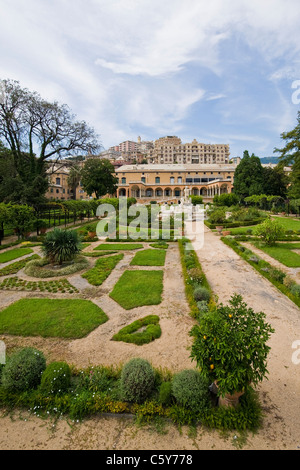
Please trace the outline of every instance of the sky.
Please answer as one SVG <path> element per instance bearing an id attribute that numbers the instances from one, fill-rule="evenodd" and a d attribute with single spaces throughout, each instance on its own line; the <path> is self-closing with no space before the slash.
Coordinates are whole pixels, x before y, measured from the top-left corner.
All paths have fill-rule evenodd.
<path id="1" fill-rule="evenodd" d="M 0 79 L 11 79 L 19 81 L 21 86 L 37 92 L 45 99 L 67 104 L 76 116 L 94 128 L 104 150 L 126 140 L 154 140 L 167 135 L 177 135 L 185 144 L 195 139 L 202 143 L 229 144 L 231 156 L 242 156 L 245 150 L 260 157 L 274 156 L 273 149 L 284 145 L 280 135 L 296 127 L 300 100 L 300 0 L 135 0 L 0 0 Z"/>

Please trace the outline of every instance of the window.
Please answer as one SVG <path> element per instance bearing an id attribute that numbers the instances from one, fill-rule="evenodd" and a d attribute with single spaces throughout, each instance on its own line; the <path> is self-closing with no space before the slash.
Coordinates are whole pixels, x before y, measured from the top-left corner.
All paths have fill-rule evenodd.
<path id="1" fill-rule="evenodd" d="M 155 180 L 155 184 L 160 184 L 160 177 L 156 177 Z"/>
<path id="2" fill-rule="evenodd" d="M 173 184 L 174 184 L 175 180 L 174 181 L 174 177 L 170 177 L 170 183 Z"/>
<path id="3" fill-rule="evenodd" d="M 122 184 L 126 184 L 126 178 L 124 177 L 122 177 L 122 181 L 121 179 Z"/>
<path id="4" fill-rule="evenodd" d="M 145 177 L 141 177 L 141 182 L 144 183 L 146 182 L 146 178 Z"/>
<path id="5" fill-rule="evenodd" d="M 58 176 L 56 179 L 56 185 L 60 185 L 61 184 L 61 180 Z"/>
<path id="6" fill-rule="evenodd" d="M 178 183 L 181 184 L 182 182 L 182 177 L 178 177 Z"/>

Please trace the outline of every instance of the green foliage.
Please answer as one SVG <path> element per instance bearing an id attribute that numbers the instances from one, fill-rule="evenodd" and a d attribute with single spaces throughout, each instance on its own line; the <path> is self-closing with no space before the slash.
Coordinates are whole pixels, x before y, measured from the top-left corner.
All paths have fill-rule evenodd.
<path id="1" fill-rule="evenodd" d="M 264 192 L 263 181 L 263 168 L 261 164 L 260 159 L 253 154 L 250 156 L 246 150 L 242 159 L 235 171 L 234 180 L 234 193 L 238 196 L 240 200 L 244 200 L 245 197 L 250 196 L 256 194 L 261 194 Z"/>
<path id="2" fill-rule="evenodd" d="M 83 274 L 82 273 L 82 277 L 86 279 L 91 285 L 98 286 L 102 284 L 107 278 L 119 262 L 123 259 L 124 255 L 123 254 L 119 254 L 103 258 L 97 259 L 95 266 Z"/>
<path id="3" fill-rule="evenodd" d="M 254 312 L 252 308 L 248 308 L 240 295 L 233 295 L 228 305 L 219 304 L 215 310 L 199 318 L 199 324 L 194 327 L 191 333 L 194 339 L 191 351 L 191 356 L 196 362 L 203 375 L 213 381 L 218 381 L 219 393 L 223 396 L 227 393 L 231 394 L 237 391 L 245 391 L 250 384 L 255 385 L 261 381 L 268 374 L 266 363 L 270 347 L 266 344 L 274 330 L 265 320 L 266 315 L 262 312 Z"/>
<path id="4" fill-rule="evenodd" d="M 143 246 L 142 244 L 134 243 L 109 243 L 103 243 L 93 249 L 98 250 L 134 250 L 143 248 Z"/>
<path id="5" fill-rule="evenodd" d="M 203 204 L 203 200 L 202 196 L 197 196 L 193 195 L 189 198 L 191 199 L 191 203 L 195 206 L 195 205 L 199 205 Z"/>
<path id="6" fill-rule="evenodd" d="M 290 177 L 290 185 L 288 189 L 288 194 L 290 198 L 296 199 L 300 199 L 300 111 L 298 111 L 297 120 L 297 124 L 294 129 L 288 132 L 283 132 L 281 135 L 281 139 L 285 142 L 285 146 L 280 149 L 276 149 L 273 151 L 280 154 L 279 158 L 280 166 L 292 166 L 292 171 Z"/>
<path id="7" fill-rule="evenodd" d="M 114 175 L 115 170 L 113 165 L 111 164 L 109 160 L 102 159 L 88 159 L 81 171 L 81 183 L 83 188 L 90 197 L 95 194 L 97 199 L 107 194 L 112 194 L 112 195 L 116 192 L 117 184 L 117 179 Z"/>
<path id="8" fill-rule="evenodd" d="M 0 263 L 5 263 L 26 255 L 29 254 L 33 253 L 33 250 L 29 248 L 14 248 L 16 249 L 12 249 L 0 254 Z"/>
<path id="9" fill-rule="evenodd" d="M 232 193 L 225 193 L 227 194 L 216 195 L 214 196 L 213 203 L 218 206 L 225 206 L 230 207 L 235 205 L 238 204 L 239 200 L 239 198 L 236 194 Z"/>
<path id="10" fill-rule="evenodd" d="M 33 277 L 43 278 L 47 278 L 61 276 L 67 276 L 79 271 L 83 270 L 89 266 L 89 262 L 86 258 L 82 256 L 78 256 L 73 262 L 67 263 L 56 269 L 50 269 L 48 259 L 35 259 L 28 262 L 25 266 L 24 271 L 26 275 Z"/>
<path id="11" fill-rule="evenodd" d="M 43 253 L 47 258 L 49 262 L 53 264 L 57 263 L 61 265 L 64 261 L 69 261 L 75 258 L 75 256 L 79 254 L 81 250 L 80 240 L 76 231 L 72 230 L 63 230 L 56 228 L 52 231 L 48 232 L 43 242 L 42 249 Z"/>
<path id="12" fill-rule="evenodd" d="M 272 245 L 285 234 L 284 229 L 282 225 L 275 219 L 267 218 L 263 223 L 254 228 L 253 232 L 255 236 L 261 237 L 264 242 L 268 245 Z"/>
<path id="13" fill-rule="evenodd" d="M 162 382 L 159 389 L 159 402 L 163 405 L 167 406 L 171 404 L 172 398 L 172 382 L 170 381 L 166 381 L 168 382 Z"/>
<path id="14" fill-rule="evenodd" d="M 206 288 L 202 286 L 198 286 L 200 287 L 196 287 L 194 291 L 194 298 L 197 302 L 200 301 L 207 301 L 207 303 L 210 299 L 210 291 Z"/>
<path id="15" fill-rule="evenodd" d="M 62 338 L 80 338 L 85 336 L 97 327 L 108 320 L 106 314 L 95 304 L 89 300 L 77 299 L 68 299 L 26 298 L 18 301 L 1 310 L 0 315 L 0 333 L 24 336 L 59 337 Z"/>
<path id="16" fill-rule="evenodd" d="M 203 312 L 201 308 L 201 312 L 198 307 L 197 302 L 194 297 L 194 289 L 201 286 L 206 288 L 210 293 L 210 303 L 209 308 L 214 304 L 213 295 L 209 284 L 204 273 L 203 272 L 198 258 L 196 252 L 192 249 L 187 249 L 187 247 L 191 248 L 190 244 L 188 240 L 179 240 L 179 246 L 181 262 L 185 284 L 185 289 L 186 297 L 190 307 L 190 314 L 193 318 L 197 318 L 199 314 Z"/>
<path id="17" fill-rule="evenodd" d="M 23 268 L 31 261 L 35 260 L 40 259 L 39 255 L 34 255 L 30 257 L 23 260 L 18 261 L 14 263 L 8 264 L 10 265 L 3 267 L 5 268 L 0 269 L 0 276 L 4 276 L 14 274 L 16 273 Z"/>
<path id="18" fill-rule="evenodd" d="M 145 250 L 139 251 L 135 256 L 131 262 L 130 265 L 144 266 L 164 266 L 165 262 L 166 254 L 166 250 L 161 250 L 157 249 L 155 250 L 151 249 L 147 249 Z"/>
<path id="19" fill-rule="evenodd" d="M 172 393 L 175 398 L 177 403 L 182 406 L 191 410 L 197 409 L 197 412 L 203 411 L 209 407 L 209 388 L 208 390 L 209 383 L 207 378 L 201 376 L 201 375 L 198 371 L 191 369 L 187 369 L 175 374 L 172 383 Z"/>
<path id="20" fill-rule="evenodd" d="M 226 213 L 224 208 L 217 208 L 219 209 L 215 209 L 210 212 L 209 213 L 209 222 L 213 224 L 222 224 L 225 222 L 226 218 Z"/>
<path id="21" fill-rule="evenodd" d="M 141 345 L 146 344 L 160 337 L 161 335 L 161 329 L 159 323 L 159 317 L 155 315 L 150 315 L 141 319 L 137 320 L 123 328 L 116 334 L 111 338 L 115 341 L 121 341 L 129 343 L 133 343 L 137 345 Z M 137 331 L 141 329 L 144 331 Z"/>
<path id="22" fill-rule="evenodd" d="M 155 377 L 153 369 L 151 365 L 147 360 L 140 358 L 133 358 L 125 364 L 122 370 L 121 375 L 121 388 L 123 396 L 126 401 L 133 402 L 142 403 L 151 394 L 154 384 Z"/>
<path id="23" fill-rule="evenodd" d="M 7 363 L 3 369 L 1 380 L 4 389 L 16 391 L 25 391 L 36 388 L 40 384 L 42 372 L 46 369 L 46 361 L 43 353 L 34 348 L 27 347 L 16 352 L 9 358 Z"/>
<path id="24" fill-rule="evenodd" d="M 58 395 L 63 394 L 67 392 L 70 386 L 71 376 L 71 372 L 70 368 L 68 364 L 64 362 L 53 362 L 46 367 L 42 374 L 41 381 L 40 390 L 42 394 L 49 395 Z"/>
<path id="25" fill-rule="evenodd" d="M 67 279 L 63 279 L 50 281 L 30 281 L 21 279 L 16 276 L 5 278 L 0 284 L 0 289 L 5 290 L 29 291 L 33 291 L 55 293 L 70 293 L 79 292 L 78 289 L 71 285 Z"/>
<path id="26" fill-rule="evenodd" d="M 128 310 L 137 307 L 147 305 L 155 305 L 160 304 L 162 300 L 163 284 L 163 271 L 159 270 L 138 270 L 132 271 L 127 270 L 122 275 L 109 295 L 113 299 L 121 305 L 124 309 Z"/>

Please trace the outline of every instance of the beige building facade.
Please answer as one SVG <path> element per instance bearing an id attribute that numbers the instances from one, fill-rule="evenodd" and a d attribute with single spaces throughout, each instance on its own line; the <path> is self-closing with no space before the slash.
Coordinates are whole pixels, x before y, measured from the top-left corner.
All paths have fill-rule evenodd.
<path id="1" fill-rule="evenodd" d="M 138 202 L 148 203 L 152 200 L 159 202 L 177 202 L 183 197 L 185 188 L 188 187 L 191 195 L 201 195 L 206 202 L 211 201 L 216 194 L 231 193 L 233 189 L 234 173 L 237 165 L 231 164 L 206 164 L 198 165 L 192 164 L 188 165 L 172 164 L 154 164 L 150 165 L 126 165 L 121 167 L 116 170 L 116 175 L 118 179 L 117 197 L 135 197 Z"/>
<path id="2" fill-rule="evenodd" d="M 166 136 L 155 141 L 153 149 L 149 149 L 147 159 L 149 164 L 197 164 L 228 164 L 230 157 L 230 149 L 228 144 L 208 144 L 200 143 L 195 139 L 190 143 L 183 144 L 180 138 L 176 136 Z"/>

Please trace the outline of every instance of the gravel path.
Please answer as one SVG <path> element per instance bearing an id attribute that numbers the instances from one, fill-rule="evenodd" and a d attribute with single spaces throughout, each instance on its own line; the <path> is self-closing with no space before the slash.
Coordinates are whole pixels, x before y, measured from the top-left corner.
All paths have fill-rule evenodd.
<path id="1" fill-rule="evenodd" d="M 300 364 L 292 363 L 293 342 L 300 339 L 300 310 L 288 299 L 220 240 L 217 234 L 205 229 L 205 243 L 202 249 L 196 251 L 208 280 L 221 302 L 226 303 L 235 292 L 241 294 L 248 305 L 257 311 L 264 311 L 275 330 L 270 341 L 271 350 L 269 358 L 269 380 L 264 380 L 258 389 L 265 416 L 262 429 L 256 435 L 247 435 L 242 447 L 247 450 L 279 450 L 300 448 Z M 108 296 L 108 291 L 126 266 L 120 264 L 105 282 L 105 292 L 93 290 L 93 300 L 109 315 L 109 321 L 94 331 L 86 338 L 69 342 L 56 340 L 30 339 L 36 347 L 44 347 L 57 358 L 66 359 L 83 366 L 89 363 L 118 363 L 136 355 L 150 359 L 154 365 L 176 370 L 192 366 L 187 348 L 191 339 L 187 336 L 194 321 L 188 315 L 178 249 L 175 244 L 168 249 L 164 274 L 164 291 L 162 304 L 154 308 L 146 307 L 125 311 Z M 94 449 L 127 450 L 152 449 L 181 450 L 210 449 L 231 450 L 237 448 L 240 439 L 233 431 L 226 434 L 200 429 L 195 436 L 186 426 L 180 430 L 168 423 L 165 434 L 160 434 L 147 427 L 136 427 L 130 419 L 113 417 L 96 417 L 70 427 L 65 420 L 61 420 L 53 426 L 51 421 L 37 418 L 22 412 L 22 419 L 11 420 L 9 416 L 2 416 L 0 424 L 0 449 Z M 140 347 L 123 343 L 115 343 L 110 340 L 113 333 L 129 322 L 149 313 L 160 314 L 163 336 L 151 344 Z M 0 292 L 0 303 L 7 303 L 3 298 L 12 293 Z M 5 338 L 16 343 L 16 338 Z"/>

